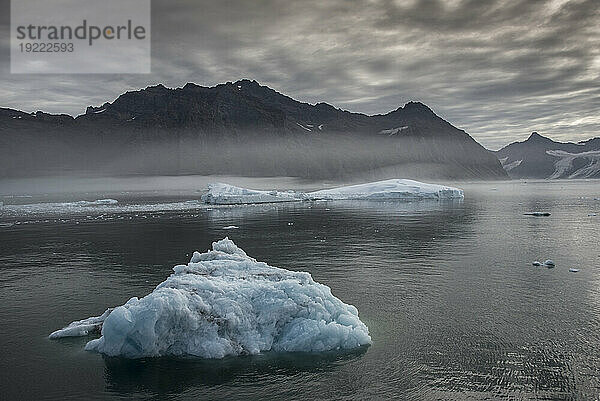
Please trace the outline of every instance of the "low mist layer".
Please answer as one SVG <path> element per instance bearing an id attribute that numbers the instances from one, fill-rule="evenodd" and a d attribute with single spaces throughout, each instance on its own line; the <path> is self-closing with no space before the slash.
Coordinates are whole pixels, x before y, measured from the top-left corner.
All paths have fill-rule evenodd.
<path id="1" fill-rule="evenodd" d="M 1 173 L 4 177 L 68 174 L 101 175 L 122 175 L 139 174 L 143 175 L 228 174 L 246 176 L 288 176 L 311 179 L 327 179 L 360 176 L 379 178 L 398 176 L 418 178 L 496 178 L 497 174 L 492 155 L 468 152 L 468 141 L 449 140 L 442 138 L 423 138 L 375 136 L 352 134 L 323 134 L 308 136 L 258 137 L 253 135 L 223 138 L 196 138 L 186 135 L 175 135 L 175 139 L 167 138 L 145 142 L 142 137 L 130 142 L 120 141 L 116 138 L 80 141 L 76 138 L 61 138 L 56 136 L 33 147 L 22 146 L 18 143 L 7 143 L 5 149 L 9 150 L 0 163 Z"/>

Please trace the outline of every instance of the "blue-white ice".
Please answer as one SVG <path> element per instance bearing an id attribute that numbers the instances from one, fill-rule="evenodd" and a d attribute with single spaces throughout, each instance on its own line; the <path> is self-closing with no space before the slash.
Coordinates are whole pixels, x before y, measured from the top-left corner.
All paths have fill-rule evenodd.
<path id="1" fill-rule="evenodd" d="M 273 267 L 249 257 L 229 239 L 213 242 L 212 249 L 204 253 L 195 252 L 189 264 L 174 266 L 174 273 L 149 294 L 141 299 L 133 298 L 107 315 L 102 325 L 102 337 L 88 342 L 85 349 L 109 355 L 133 358 L 170 355 L 220 358 L 230 355 L 256 354 L 267 351 L 300 351 L 315 352 L 353 348 L 372 343 L 367 327 L 359 318 L 357 309 L 333 296 L 329 287 L 314 281 L 309 273 L 295 272 Z M 77 323 L 89 325 L 90 320 L 84 320 L 70 325 L 52 334 L 52 338 L 78 333 Z M 83 329 L 81 335 L 88 334 Z"/>
<path id="2" fill-rule="evenodd" d="M 211 204 L 243 204 L 289 202 L 313 200 L 416 200 L 431 199 L 435 200 L 452 199 L 464 199 L 464 192 L 460 189 L 436 184 L 432 184 L 406 179 L 391 179 L 388 180 L 310 192 L 276 191 L 264 191 L 242 188 L 222 183 L 209 184 L 208 191 L 201 199 L 205 202 Z"/>
<path id="3" fill-rule="evenodd" d="M 5 215 L 10 216 L 53 215 L 79 215 L 86 214 L 93 215 L 111 213 L 120 213 L 178 211 L 185 211 L 201 209 L 205 209 L 206 205 L 202 202 L 198 200 L 192 200 L 176 202 L 155 203 L 124 204 L 112 199 L 102 199 L 94 201 L 60 202 L 62 203 L 51 202 L 26 204 L 14 204 L 4 205 L 2 211 Z"/>
<path id="4" fill-rule="evenodd" d="M 243 188 L 223 183 L 212 183 L 208 185 L 208 192 L 202 196 L 202 200 L 206 203 L 213 204 L 246 204 L 269 203 L 293 202 L 305 200 L 305 196 L 302 192 L 270 190 L 266 191 Z"/>
<path id="5" fill-rule="evenodd" d="M 50 334 L 49 338 L 53 339 L 65 337 L 71 337 L 84 336 L 96 332 L 100 332 L 103 323 L 113 309 L 109 308 L 101 315 L 96 317 L 92 317 L 73 322 L 67 326 Z"/>
<path id="6" fill-rule="evenodd" d="M 460 199 L 464 198 L 463 190 L 443 185 L 425 183 L 407 179 L 389 179 L 389 180 L 367 183 L 311 192 L 307 194 L 309 198 L 319 200 L 412 200 L 433 199 L 437 200 L 448 199 Z"/>

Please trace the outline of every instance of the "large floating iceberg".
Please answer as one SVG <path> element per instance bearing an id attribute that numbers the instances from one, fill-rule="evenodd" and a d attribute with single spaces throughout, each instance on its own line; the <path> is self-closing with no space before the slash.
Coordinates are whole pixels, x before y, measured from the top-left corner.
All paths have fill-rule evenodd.
<path id="1" fill-rule="evenodd" d="M 312 192 L 307 194 L 309 198 L 317 200 L 407 200 L 434 199 L 439 200 L 444 199 L 453 199 L 464 198 L 464 192 L 460 189 L 436 184 L 432 184 L 406 179 L 391 179 L 383 181 L 342 187 Z"/>
<path id="2" fill-rule="evenodd" d="M 201 254 L 195 251 L 189 264 L 174 266 L 174 273 L 142 299 L 132 298 L 125 304 L 96 318 L 91 318 L 76 322 L 51 334 L 51 338 L 86 334 L 102 324 L 101 337 L 87 343 L 86 350 L 96 351 L 107 355 L 134 358 L 169 355 L 220 358 L 230 355 L 255 354 L 265 351 L 299 351 L 314 352 L 354 348 L 371 343 L 367 326 L 359 320 L 357 309 L 333 296 L 329 287 L 314 281 L 309 273 L 295 272 L 273 267 L 249 257 L 229 239 L 212 243 L 213 249 Z"/>
<path id="3" fill-rule="evenodd" d="M 241 188 L 222 183 L 209 184 L 208 191 L 202 198 L 204 202 L 212 204 L 245 204 L 315 200 L 384 200 L 459 199 L 464 198 L 464 192 L 460 189 L 441 185 L 425 183 L 407 179 L 392 179 L 383 181 L 342 187 L 305 193 L 289 191 L 284 192 L 278 191 L 261 191 Z"/>
<path id="4" fill-rule="evenodd" d="M 223 183 L 213 183 L 208 185 L 208 192 L 202 196 L 202 201 L 211 204 L 237 204 L 287 202 L 292 202 L 304 200 L 304 194 L 300 192 L 288 191 L 278 191 L 274 190 L 268 191 L 255 190 L 238 187 Z"/>

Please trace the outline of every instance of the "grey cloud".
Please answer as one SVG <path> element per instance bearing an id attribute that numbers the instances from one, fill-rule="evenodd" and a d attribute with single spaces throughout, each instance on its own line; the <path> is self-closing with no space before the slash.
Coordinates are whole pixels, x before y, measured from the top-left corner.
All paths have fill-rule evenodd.
<path id="1" fill-rule="evenodd" d="M 412 99 L 427 103 L 438 114 L 471 134 L 486 146 L 496 148 L 514 140 L 526 138 L 533 129 L 558 139 L 580 140 L 598 134 L 600 126 L 599 108 L 600 104 L 600 8 L 595 0 L 499 0 L 491 1 L 469 0 L 354 0 L 307 0 L 291 2 L 275 0 L 175 1 L 155 0 L 152 8 L 153 72 L 149 75 L 10 75 L 7 61 L 0 65 L 4 84 L 0 91 L 1 106 L 75 114 L 83 112 L 88 104 L 100 104 L 124 92 L 160 82 L 174 88 L 190 81 L 205 85 L 243 78 L 251 78 L 300 100 L 311 102 L 325 101 L 349 110 L 370 113 L 385 113 Z M 1 17 L 3 39 L 8 36 L 7 17 Z M 8 44 L 5 39 L 0 44 L 3 54 L 8 54 Z M 6 0 L 1 0 L 2 11 L 8 10 Z"/>

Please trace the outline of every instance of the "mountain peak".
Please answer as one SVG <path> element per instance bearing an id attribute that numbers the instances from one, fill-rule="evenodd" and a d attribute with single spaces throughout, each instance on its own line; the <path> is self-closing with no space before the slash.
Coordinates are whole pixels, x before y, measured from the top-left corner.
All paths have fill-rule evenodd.
<path id="1" fill-rule="evenodd" d="M 532 134 L 528 137 L 527 141 L 534 141 L 545 140 L 550 139 L 545 137 L 544 137 L 537 132 L 533 131 L 535 132 L 530 133 Z"/>
<path id="2" fill-rule="evenodd" d="M 418 112 L 433 113 L 433 112 L 428 106 L 421 102 L 417 101 L 410 101 L 403 106 L 402 106 L 390 113 L 392 113 L 405 111 L 415 112 L 420 113 Z"/>
<path id="3" fill-rule="evenodd" d="M 159 84 L 149 86 L 144 89 L 144 90 L 149 91 L 166 91 L 171 89 L 165 87 L 164 84 L 160 83 L 157 83 Z"/>
<path id="4" fill-rule="evenodd" d="M 431 109 L 423 103 L 418 101 L 409 101 L 409 102 L 405 104 L 404 108 L 415 109 L 423 109 L 428 110 L 430 111 Z"/>
<path id="5" fill-rule="evenodd" d="M 549 143 L 554 142 L 553 140 L 547 137 L 540 135 L 539 133 L 534 131 L 531 134 L 525 142 L 528 143 Z"/>
<path id="6" fill-rule="evenodd" d="M 514 142 L 497 151 L 496 155 L 502 160 L 503 166 L 512 178 L 541 178 L 545 179 L 564 178 L 600 178 L 600 166 L 596 166 L 597 158 L 597 151 L 600 147 L 600 143 L 593 140 L 578 143 L 566 142 L 559 142 L 534 132 L 524 141 Z"/>
<path id="7" fill-rule="evenodd" d="M 235 82 L 234 85 L 248 85 L 257 86 L 261 86 L 256 80 L 252 80 L 245 78 L 243 79 L 241 79 Z"/>

